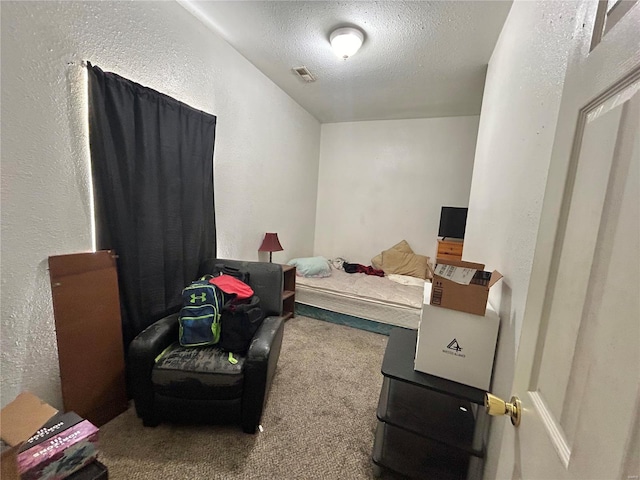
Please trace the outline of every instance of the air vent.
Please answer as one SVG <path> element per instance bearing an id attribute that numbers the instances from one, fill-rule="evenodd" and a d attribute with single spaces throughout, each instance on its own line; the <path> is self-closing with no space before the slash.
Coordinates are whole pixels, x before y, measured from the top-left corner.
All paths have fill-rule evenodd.
<path id="1" fill-rule="evenodd" d="M 293 71 L 303 80 L 308 83 L 316 81 L 314 77 L 308 69 L 304 66 L 301 67 L 297 67 L 293 68 Z"/>

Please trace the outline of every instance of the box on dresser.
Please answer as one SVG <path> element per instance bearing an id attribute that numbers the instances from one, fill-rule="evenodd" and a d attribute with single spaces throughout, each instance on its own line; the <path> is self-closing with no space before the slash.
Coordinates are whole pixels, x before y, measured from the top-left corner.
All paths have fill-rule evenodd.
<path id="1" fill-rule="evenodd" d="M 488 272 L 484 271 L 485 265 L 480 263 L 442 259 L 438 259 L 438 263 L 434 269 L 430 301 L 430 305 L 484 316 L 490 288 L 503 278 L 499 271 Z M 466 284 L 455 281 L 456 276 L 471 272 Z M 446 269 L 440 268 L 447 265 Z"/>

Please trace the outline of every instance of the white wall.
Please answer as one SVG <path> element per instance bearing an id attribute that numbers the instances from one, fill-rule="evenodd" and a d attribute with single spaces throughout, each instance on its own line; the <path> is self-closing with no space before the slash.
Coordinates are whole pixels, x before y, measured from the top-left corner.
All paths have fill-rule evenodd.
<path id="1" fill-rule="evenodd" d="M 467 206 L 472 172 L 479 116 L 456 117 L 322 124 L 319 178 L 314 253 L 328 258 L 343 257 L 351 262 L 369 265 L 372 257 L 403 239 L 407 240 L 415 252 L 435 258 L 440 212 L 441 206 Z"/>
<path id="2" fill-rule="evenodd" d="M 490 301 L 500 314 L 501 326 L 493 379 L 492 392 L 503 398 L 510 398 L 514 367 L 530 276 L 542 205 L 556 127 L 576 7 L 574 2 L 541 2 L 515 1 L 490 60 L 482 105 L 465 240 L 465 257 L 480 261 L 504 274 L 504 279 L 491 290 Z M 492 423 L 485 474 L 487 480 L 495 477 L 503 430 L 510 422 L 495 418 Z"/>
<path id="3" fill-rule="evenodd" d="M 277 231 L 286 252 L 274 253 L 274 261 L 309 253 L 313 247 L 320 134 L 320 124 L 240 55 L 175 2 L 46 2 L 2 2 L 2 91 L 1 102 L 2 130 L 2 266 L 1 315 L 2 379 L 1 402 L 3 406 L 22 390 L 29 389 L 56 407 L 62 407 L 47 263 L 49 255 L 88 251 L 92 248 L 90 227 L 88 150 L 86 133 L 85 72 L 80 63 L 83 59 L 218 116 L 215 150 L 215 189 L 219 256 L 243 259 L 258 259 L 257 250 L 265 231 Z"/>

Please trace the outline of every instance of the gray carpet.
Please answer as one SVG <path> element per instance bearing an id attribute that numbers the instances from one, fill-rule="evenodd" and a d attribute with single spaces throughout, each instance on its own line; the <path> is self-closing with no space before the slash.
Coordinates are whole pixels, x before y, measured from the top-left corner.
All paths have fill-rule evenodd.
<path id="1" fill-rule="evenodd" d="M 382 382 L 380 369 L 387 340 L 386 336 L 304 317 L 287 320 L 278 369 L 262 421 L 264 431 L 255 435 L 244 434 L 239 427 L 160 424 L 157 428 L 144 428 L 132 408 L 102 427 L 100 431 L 100 460 L 108 466 L 110 479 L 372 479 L 371 456 L 376 419 L 375 411 Z"/>

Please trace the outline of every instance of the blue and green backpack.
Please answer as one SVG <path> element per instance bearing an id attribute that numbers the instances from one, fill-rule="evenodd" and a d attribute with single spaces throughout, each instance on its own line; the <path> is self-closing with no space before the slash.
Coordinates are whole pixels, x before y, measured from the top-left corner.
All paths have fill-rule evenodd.
<path id="1" fill-rule="evenodd" d="M 182 346 L 197 346 L 212 345 L 219 342 L 221 329 L 221 314 L 224 303 L 224 293 L 206 280 L 196 280 L 182 290 L 183 305 L 179 317 L 179 341 Z"/>

